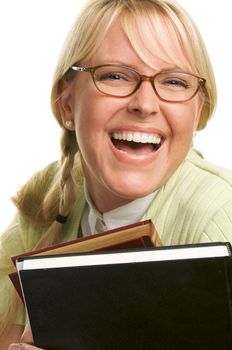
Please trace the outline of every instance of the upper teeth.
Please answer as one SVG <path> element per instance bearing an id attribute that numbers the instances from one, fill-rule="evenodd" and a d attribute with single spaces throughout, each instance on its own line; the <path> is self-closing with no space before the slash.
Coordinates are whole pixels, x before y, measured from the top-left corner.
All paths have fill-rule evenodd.
<path id="1" fill-rule="evenodd" d="M 144 133 L 140 132 L 128 132 L 122 131 L 124 132 L 117 132 L 113 133 L 112 137 L 115 139 L 119 140 L 128 141 L 133 141 L 139 143 L 148 143 L 157 144 L 161 143 L 161 137 L 157 135 Z"/>

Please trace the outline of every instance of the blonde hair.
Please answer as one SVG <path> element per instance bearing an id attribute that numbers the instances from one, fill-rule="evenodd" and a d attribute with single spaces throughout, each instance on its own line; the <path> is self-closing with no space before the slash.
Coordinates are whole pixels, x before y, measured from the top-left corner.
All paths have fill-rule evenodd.
<path id="1" fill-rule="evenodd" d="M 161 21 L 165 22 L 169 34 L 178 51 L 182 52 L 189 63 L 194 73 L 206 79 L 207 83 L 201 91 L 204 103 L 198 128 L 203 129 L 212 115 L 216 105 L 216 89 L 212 67 L 204 43 L 196 26 L 190 17 L 180 5 L 172 0 L 89 0 L 72 27 L 62 50 L 54 76 L 51 97 L 51 104 L 53 113 L 62 128 L 61 147 L 61 159 L 57 166 L 56 176 L 52 178 L 49 172 L 36 175 L 22 189 L 14 200 L 19 209 L 33 224 L 44 228 L 45 233 L 36 247 L 41 247 L 51 244 L 56 238 L 61 225 L 55 221 L 57 214 L 67 216 L 72 208 L 77 197 L 77 172 L 81 173 L 80 159 L 78 153 L 78 144 L 74 132 L 63 128 L 61 112 L 59 108 L 59 100 L 62 94 L 61 83 L 74 63 L 82 61 L 92 57 L 115 20 L 119 19 L 126 34 L 136 52 L 145 63 L 151 64 L 141 48 L 141 41 L 149 52 L 167 61 L 181 65 L 175 54 L 175 50 L 169 49 L 162 41 L 162 30 Z M 153 37 L 158 40 L 160 49 L 151 47 Z"/>

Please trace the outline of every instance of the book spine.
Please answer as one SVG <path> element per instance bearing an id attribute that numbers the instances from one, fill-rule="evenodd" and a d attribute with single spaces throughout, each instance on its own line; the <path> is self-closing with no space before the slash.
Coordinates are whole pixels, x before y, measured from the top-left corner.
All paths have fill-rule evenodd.
<path id="1" fill-rule="evenodd" d="M 149 236 L 143 236 L 140 238 L 141 246 L 141 247 L 146 248 L 153 247 L 153 249 L 155 245 L 155 241 L 154 243 Z"/>
<path id="2" fill-rule="evenodd" d="M 226 244 L 228 251 L 229 255 L 232 256 L 232 248 L 230 243 L 228 242 L 226 242 Z"/>

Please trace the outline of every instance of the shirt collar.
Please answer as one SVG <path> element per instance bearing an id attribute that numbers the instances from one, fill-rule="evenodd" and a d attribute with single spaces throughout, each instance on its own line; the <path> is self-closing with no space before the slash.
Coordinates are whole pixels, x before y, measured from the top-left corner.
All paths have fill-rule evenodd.
<path id="1" fill-rule="evenodd" d="M 85 183 L 84 185 L 85 195 L 87 205 L 84 212 L 82 223 L 82 230 L 84 235 L 91 233 L 96 233 L 101 231 L 110 230 L 122 226 L 128 225 L 137 222 L 141 219 L 155 197 L 157 192 L 152 192 L 152 193 L 144 197 L 134 200 L 129 203 L 104 213 L 100 213 L 93 202 L 91 198 L 88 190 Z M 100 228 L 96 231 L 96 223 Z"/>

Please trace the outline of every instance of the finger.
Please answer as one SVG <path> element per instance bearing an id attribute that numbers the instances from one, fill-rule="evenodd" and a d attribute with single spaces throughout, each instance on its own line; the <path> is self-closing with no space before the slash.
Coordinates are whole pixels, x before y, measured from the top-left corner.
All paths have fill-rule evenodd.
<path id="1" fill-rule="evenodd" d="M 46 349 L 39 348 L 29 344 L 22 343 L 19 343 L 15 344 L 11 344 L 8 350 L 44 350 Z"/>
<path id="2" fill-rule="evenodd" d="M 21 339 L 21 343 L 25 343 L 32 344 L 34 343 L 33 338 L 33 337 L 30 325 L 28 322 L 27 325 L 26 325 L 23 333 Z"/>

